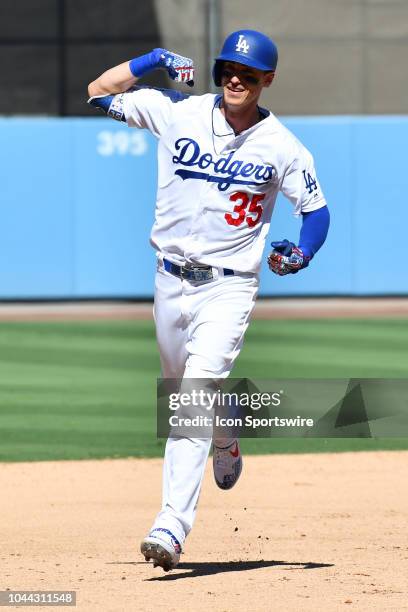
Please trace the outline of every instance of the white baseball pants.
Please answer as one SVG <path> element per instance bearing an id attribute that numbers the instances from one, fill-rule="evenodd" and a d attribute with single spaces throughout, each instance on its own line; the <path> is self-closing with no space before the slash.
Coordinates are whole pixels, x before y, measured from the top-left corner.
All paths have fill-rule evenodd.
<path id="1" fill-rule="evenodd" d="M 259 282 L 257 275 L 244 275 L 224 276 L 222 271 L 213 270 L 217 278 L 212 281 L 197 283 L 181 279 L 164 270 L 159 256 L 155 287 L 154 314 L 163 378 L 224 378 L 228 376 L 240 351 L 257 295 Z M 153 528 L 161 527 L 171 530 L 182 545 L 192 527 L 195 516 L 202 481 L 211 443 L 211 439 L 168 438 L 165 450 L 163 474 L 163 494 L 162 507 L 154 523 Z"/>

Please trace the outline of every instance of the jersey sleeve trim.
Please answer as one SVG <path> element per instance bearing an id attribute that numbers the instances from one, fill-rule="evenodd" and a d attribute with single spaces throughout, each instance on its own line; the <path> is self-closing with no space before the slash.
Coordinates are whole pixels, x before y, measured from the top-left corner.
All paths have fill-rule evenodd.
<path id="1" fill-rule="evenodd" d="M 116 120 L 126 122 L 126 119 L 124 111 L 123 100 L 124 94 L 107 94 L 109 95 L 94 96 L 89 99 L 88 104 L 103 111 L 108 116 Z"/>

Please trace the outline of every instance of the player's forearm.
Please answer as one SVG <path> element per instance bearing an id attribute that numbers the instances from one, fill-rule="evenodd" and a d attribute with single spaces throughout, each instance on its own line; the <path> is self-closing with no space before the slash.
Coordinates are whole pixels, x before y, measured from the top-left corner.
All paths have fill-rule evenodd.
<path id="1" fill-rule="evenodd" d="M 162 66 L 165 66 L 166 59 L 172 61 L 175 56 L 160 48 L 156 48 L 151 52 L 125 62 L 105 72 L 95 81 L 89 85 L 88 92 L 90 97 L 108 94 L 116 94 L 126 91 L 136 83 L 140 77 Z"/>
<path id="2" fill-rule="evenodd" d="M 123 92 L 134 86 L 138 79 L 131 71 L 129 66 L 129 62 L 125 62 L 110 69 L 105 72 L 88 86 L 88 93 L 90 97 L 94 96 L 98 96 L 106 94 L 114 94 Z"/>
<path id="3" fill-rule="evenodd" d="M 155 69 L 162 68 L 166 70 L 170 78 L 178 82 L 186 82 L 191 88 L 194 84 L 194 69 L 192 60 L 161 48 L 156 48 L 151 52 L 133 59 L 108 70 L 88 86 L 88 93 L 90 97 L 121 93 L 126 91 L 130 88 L 135 85 L 139 78 Z"/>
<path id="4" fill-rule="evenodd" d="M 303 214 L 303 221 L 300 233 L 299 246 L 307 257 L 313 257 L 323 244 L 326 239 L 330 223 L 330 215 L 327 206 L 322 207 L 322 208 Z"/>

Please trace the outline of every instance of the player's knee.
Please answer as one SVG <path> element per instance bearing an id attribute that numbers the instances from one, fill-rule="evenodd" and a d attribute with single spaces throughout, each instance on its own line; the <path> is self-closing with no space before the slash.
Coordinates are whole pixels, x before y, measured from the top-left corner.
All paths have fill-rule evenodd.
<path id="1" fill-rule="evenodd" d="M 228 377 L 230 372 L 230 368 L 225 363 L 221 364 L 214 364 L 208 367 L 203 367 L 198 364 L 194 363 L 194 360 L 189 360 L 186 365 L 184 373 L 184 378 L 203 378 L 222 379 Z"/>

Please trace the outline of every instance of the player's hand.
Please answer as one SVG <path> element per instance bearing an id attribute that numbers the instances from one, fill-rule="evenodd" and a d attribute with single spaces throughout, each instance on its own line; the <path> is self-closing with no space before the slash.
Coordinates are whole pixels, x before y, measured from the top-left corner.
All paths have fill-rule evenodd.
<path id="1" fill-rule="evenodd" d="M 183 82 L 192 87 L 194 84 L 194 69 L 193 60 L 163 49 L 155 49 L 155 51 L 160 51 L 159 65 L 165 68 L 171 78 L 177 82 Z"/>
<path id="2" fill-rule="evenodd" d="M 271 271 L 279 275 L 293 274 L 308 266 L 311 258 L 305 255 L 302 250 L 293 243 L 285 239 L 282 241 L 272 242 L 271 245 L 273 250 L 268 257 L 268 264 Z"/>
<path id="3" fill-rule="evenodd" d="M 194 71 L 193 60 L 179 55 L 161 48 L 155 48 L 151 52 L 133 59 L 129 61 L 129 68 L 133 76 L 138 79 L 153 70 L 160 68 L 164 68 L 172 79 L 178 82 L 186 82 L 191 88 L 194 84 Z"/>

